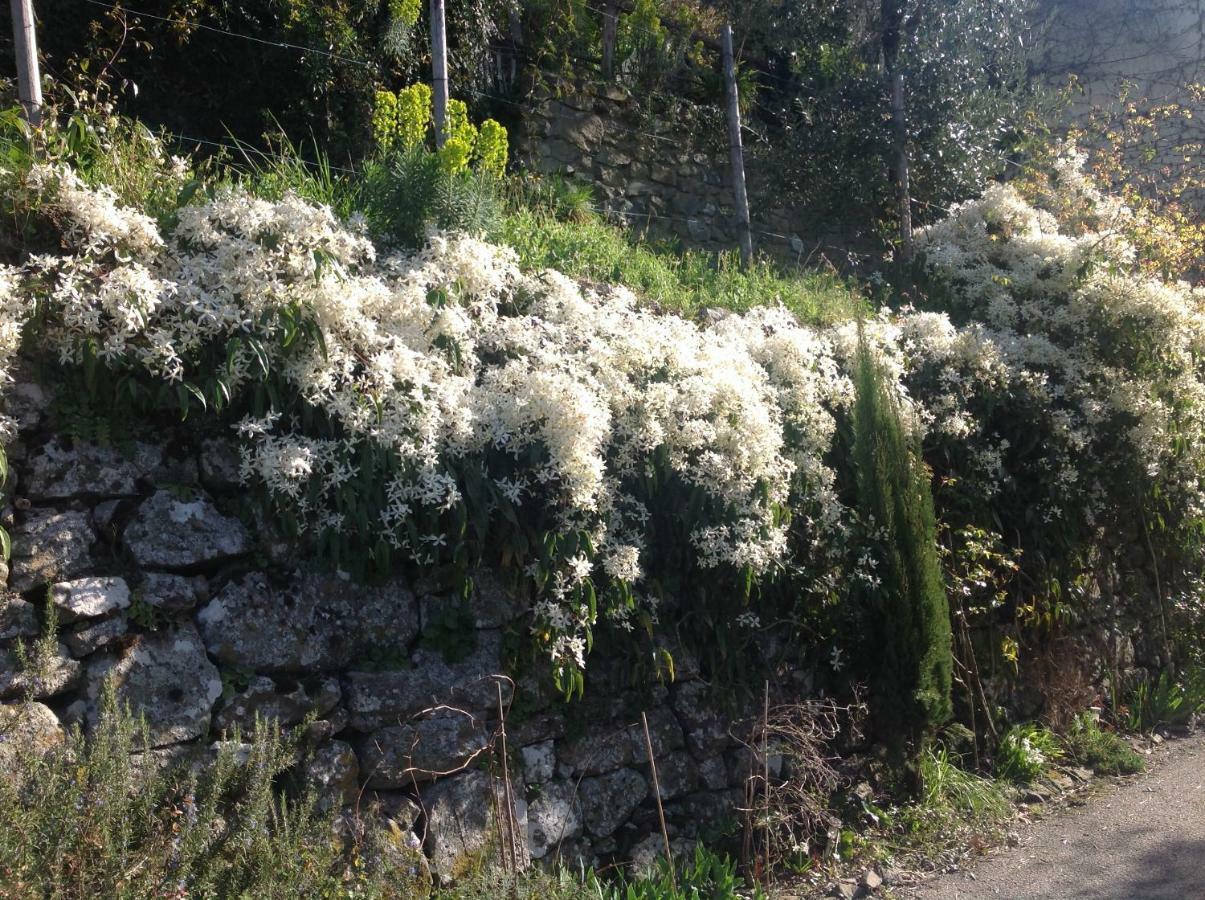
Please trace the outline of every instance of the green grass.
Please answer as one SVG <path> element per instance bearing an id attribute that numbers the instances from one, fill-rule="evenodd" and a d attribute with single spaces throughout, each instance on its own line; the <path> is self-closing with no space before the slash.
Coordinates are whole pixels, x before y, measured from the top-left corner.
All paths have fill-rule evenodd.
<path id="1" fill-rule="evenodd" d="M 1118 734 L 1102 730 L 1096 718 L 1084 713 L 1076 717 L 1064 739 L 1069 759 L 1100 774 L 1114 775 L 1135 774 L 1144 770 L 1145 763 L 1142 757 L 1128 746 Z"/>
<path id="2" fill-rule="evenodd" d="M 839 277 L 813 272 L 786 273 L 766 260 L 756 261 L 747 272 L 742 270 L 736 254 L 680 250 L 668 244 L 643 240 L 632 232 L 588 215 L 565 221 L 541 209 L 513 208 L 503 219 L 494 239 L 515 249 L 524 269 L 554 268 L 581 280 L 621 284 L 665 309 L 689 316 L 711 307 L 743 312 L 757 306 L 782 304 L 806 324 L 823 324 L 852 318 L 864 304 Z"/>

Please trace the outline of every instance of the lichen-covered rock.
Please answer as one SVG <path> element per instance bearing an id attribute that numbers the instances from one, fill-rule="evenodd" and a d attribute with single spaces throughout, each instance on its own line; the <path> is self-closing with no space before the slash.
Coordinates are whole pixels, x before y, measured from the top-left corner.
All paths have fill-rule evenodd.
<path id="1" fill-rule="evenodd" d="M 51 589 L 50 596 L 61 621 L 70 622 L 85 618 L 97 618 L 128 607 L 130 603 L 130 591 L 125 579 L 113 576 L 91 576 L 54 584 Z"/>
<path id="2" fill-rule="evenodd" d="M 353 664 L 372 648 L 382 646 L 406 646 L 418 633 L 417 611 L 414 596 L 402 582 L 396 580 L 379 587 L 356 584 L 333 575 L 311 573 L 298 576 L 286 587 L 275 587 L 263 573 L 252 573 L 226 585 L 198 614 L 197 620 L 209 652 L 226 665 L 257 672 L 290 672 L 339 669 Z"/>
<path id="3" fill-rule="evenodd" d="M 203 575 L 190 576 L 162 573 L 146 572 L 136 588 L 138 598 L 148 605 L 169 612 L 184 612 L 192 609 L 208 596 L 208 582 Z"/>
<path id="4" fill-rule="evenodd" d="M 98 718 L 101 695 L 105 679 L 114 677 L 118 701 L 128 703 L 133 713 L 145 717 L 153 746 L 157 747 L 194 739 L 206 733 L 209 727 L 211 709 L 223 690 L 218 669 L 209 661 L 199 635 L 191 624 L 185 624 L 171 630 L 144 635 L 139 641 L 118 655 L 107 654 L 90 658 L 87 671 L 88 722 L 94 726 Z"/>
<path id="5" fill-rule="evenodd" d="M 240 484 L 240 457 L 237 442 L 224 438 L 208 438 L 202 442 L 199 460 L 200 466 L 200 478 L 207 489 L 217 492 L 229 491 L 238 488 Z"/>
<path id="6" fill-rule="evenodd" d="M 582 817 L 589 833 L 598 839 L 609 836 L 623 823 L 648 795 L 650 785 L 641 774 L 631 769 L 621 769 L 614 772 L 591 778 L 582 779 L 579 786 L 579 793 Z"/>
<path id="7" fill-rule="evenodd" d="M 103 497 L 136 495 L 139 482 L 158 466 L 162 458 L 162 448 L 139 443 L 132 455 L 124 455 L 116 448 L 81 442 L 70 447 L 59 438 L 55 438 L 31 455 L 23 468 L 25 473 L 24 493 L 34 501 L 59 500 L 83 496 Z"/>
<path id="8" fill-rule="evenodd" d="M 35 606 L 14 594 L 0 595 L 0 640 L 7 640 L 19 637 L 30 637 L 36 635 L 39 630 Z"/>
<path id="9" fill-rule="evenodd" d="M 57 717 L 47 706 L 36 702 L 0 706 L 0 775 L 11 779 L 16 773 L 20 755 L 27 753 L 42 754 L 61 744 L 64 740 L 65 732 Z"/>
<path id="10" fill-rule="evenodd" d="M 479 723 L 467 715 L 446 715 L 379 729 L 364 739 L 358 747 L 367 786 L 378 789 L 395 789 L 431 781 L 438 777 L 453 773 L 467 764 L 487 746 L 487 736 Z"/>
<path id="11" fill-rule="evenodd" d="M 244 734 L 251 733 L 257 717 L 266 721 L 274 721 L 283 726 L 296 724 L 312 713 L 318 717 L 324 716 L 338 704 L 341 692 L 337 678 L 324 678 L 309 687 L 301 683 L 292 684 L 288 689 L 282 689 L 268 676 L 256 676 L 251 679 L 246 688 L 235 693 L 220 709 L 214 719 L 215 730 L 222 732 L 238 726 Z"/>
<path id="12" fill-rule="evenodd" d="M 75 686 L 81 676 L 81 664 L 70 656 L 66 646 L 58 642 L 53 652 L 40 659 L 36 648 L 30 650 L 29 664 L 23 667 L 14 652 L 10 650 L 0 650 L 0 700 L 32 694 L 33 699 L 43 699 L 61 694 Z"/>
<path id="13" fill-rule="evenodd" d="M 119 617 L 115 617 L 101 621 L 83 623 L 73 631 L 63 635 L 64 642 L 77 659 L 89 655 L 114 643 L 125 635 L 128 630 L 126 619 Z"/>
<path id="14" fill-rule="evenodd" d="M 642 724 L 630 724 L 612 729 L 593 729 L 587 734 L 563 742 L 558 752 L 558 763 L 564 774 L 600 774 L 633 765 L 648 764 L 648 754 Z M 664 707 L 655 707 L 647 713 L 651 741 L 656 759 L 684 746 L 683 733 L 672 712 Z"/>
<path id="15" fill-rule="evenodd" d="M 64 580 L 82 574 L 91 564 L 89 549 L 95 538 L 85 513 L 76 511 L 36 510 L 28 513 L 22 522 L 18 524 L 12 536 L 13 545 L 9 586 L 12 590 L 23 593 L 51 582 Z"/>
<path id="16" fill-rule="evenodd" d="M 664 837 L 659 833 L 651 833 L 630 848 L 628 855 L 634 873 L 643 874 L 655 871 L 665 861 L 665 848 Z M 670 842 L 671 851 L 675 860 L 691 859 L 694 853 L 696 842 L 688 839 L 672 838 Z"/>
<path id="17" fill-rule="evenodd" d="M 674 799 L 697 790 L 700 784 L 700 779 L 698 767 L 693 758 L 686 751 L 676 751 L 656 760 L 660 796 L 664 800 Z"/>
<path id="18" fill-rule="evenodd" d="M 236 519 L 222 515 L 205 497 L 182 501 L 167 491 L 159 491 L 140 506 L 125 531 L 125 542 L 136 562 L 143 567 L 183 570 L 239 556 L 251 550 L 251 542 L 245 527 Z"/>
<path id="19" fill-rule="evenodd" d="M 731 746 L 733 742 L 726 724 L 717 713 L 710 701 L 707 685 L 700 681 L 690 681 L 675 686 L 670 695 L 672 707 L 685 731 L 686 744 L 691 753 L 698 759 L 709 758 Z"/>
<path id="20" fill-rule="evenodd" d="M 552 779 L 555 771 L 556 760 L 553 740 L 548 740 L 536 744 L 522 747 L 520 751 L 524 780 L 526 784 L 541 784 Z"/>
<path id="21" fill-rule="evenodd" d="M 355 801 L 359 792 L 359 764 L 355 753 L 350 745 L 341 741 L 333 741 L 316 750 L 306 763 L 305 770 L 306 781 L 316 794 L 318 810 L 323 811 Z"/>
<path id="22" fill-rule="evenodd" d="M 27 381 L 19 377 L 15 383 L 6 386 L 4 399 L 6 413 L 16 421 L 19 430 L 23 432 L 36 428 L 53 401 L 52 393 L 45 387 L 33 381 Z"/>
<path id="23" fill-rule="evenodd" d="M 446 662 L 438 653 L 424 649 L 414 653 L 412 669 L 397 671 L 371 672 L 348 672 L 345 683 L 345 697 L 353 728 L 364 731 L 398 723 L 425 709 L 443 703 L 471 712 L 496 711 L 498 700 L 496 675 L 503 672 L 501 660 L 501 634 L 496 631 L 484 630 L 477 633 L 476 646 L 466 659 L 453 663 Z M 511 695 L 511 682 L 501 680 L 504 703 Z"/>
<path id="24" fill-rule="evenodd" d="M 422 805 L 427 810 L 426 849 L 433 873 L 443 882 L 448 882 L 484 866 L 501 864 L 508 846 L 513 847 L 518 868 L 525 869 L 530 861 L 526 838 L 527 830 L 527 806 L 521 798 L 515 797 L 515 816 L 517 827 L 500 835 L 495 810 L 501 807 L 504 790 L 501 780 L 473 771 L 437 782 L 422 792 Z"/>
<path id="25" fill-rule="evenodd" d="M 544 784 L 536 798 L 528 806 L 528 839 L 532 859 L 542 859 L 552 849 L 581 835 L 583 826 L 578 800 L 572 783 L 559 781 Z"/>

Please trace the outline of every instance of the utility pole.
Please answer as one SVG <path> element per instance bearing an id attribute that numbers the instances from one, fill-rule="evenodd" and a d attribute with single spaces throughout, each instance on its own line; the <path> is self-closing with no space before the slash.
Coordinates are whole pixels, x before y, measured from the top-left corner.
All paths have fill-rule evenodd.
<path id="1" fill-rule="evenodd" d="M 883 66 L 890 98 L 890 109 L 895 160 L 893 173 L 896 189 L 899 243 L 897 263 L 907 265 L 913 257 L 913 244 L 910 187 L 910 168 L 903 69 L 900 59 L 901 44 L 914 33 L 920 13 L 918 8 L 911 17 L 906 16 L 908 0 L 881 0 L 881 16 Z"/>
<path id="2" fill-rule="evenodd" d="M 614 74 L 614 53 L 617 34 L 618 4 L 617 0 L 609 0 L 604 7 L 602 37 L 602 65 L 604 77 L 611 78 Z"/>
<path id="3" fill-rule="evenodd" d="M 735 74 L 732 32 L 731 25 L 726 23 L 722 31 L 722 47 L 727 103 L 727 115 L 736 218 L 742 265 L 748 267 L 752 258 L 752 245 L 749 210 L 745 179 L 738 91 Z"/>
<path id="4" fill-rule="evenodd" d="M 447 56 L 444 0 L 430 0 L 432 61 L 433 67 L 433 104 L 436 144 L 438 148 L 442 147 L 446 138 L 446 121 L 448 100 Z"/>
<path id="5" fill-rule="evenodd" d="M 18 73 L 18 94 L 27 122 L 38 127 L 41 123 L 42 98 L 37 53 L 35 22 L 31 0 L 10 0 L 14 34 L 14 49 Z"/>

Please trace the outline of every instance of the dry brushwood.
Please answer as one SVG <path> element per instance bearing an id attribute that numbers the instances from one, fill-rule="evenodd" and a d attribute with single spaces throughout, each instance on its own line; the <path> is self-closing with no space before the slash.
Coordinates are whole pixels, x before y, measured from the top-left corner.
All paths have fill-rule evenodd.
<path id="1" fill-rule="evenodd" d="M 763 711 L 749 742 L 741 740 L 750 758 L 750 774 L 746 780 L 744 808 L 744 859 L 747 868 L 760 880 L 768 877 L 782 861 L 809 855 L 816 837 L 825 835 L 838 822 L 830 809 L 830 799 L 843 780 L 834 767 L 835 758 L 830 746 L 842 730 L 855 731 L 862 706 L 857 700 L 846 707 L 824 698 L 770 706 L 768 691 Z"/>

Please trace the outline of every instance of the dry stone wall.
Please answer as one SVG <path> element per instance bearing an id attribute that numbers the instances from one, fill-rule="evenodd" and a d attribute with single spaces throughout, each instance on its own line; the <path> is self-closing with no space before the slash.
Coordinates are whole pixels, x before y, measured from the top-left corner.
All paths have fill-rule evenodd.
<path id="1" fill-rule="evenodd" d="M 686 247 L 710 251 L 735 250 L 737 246 L 730 161 L 724 139 L 725 127 L 720 110 L 694 110 L 693 115 L 714 114 L 715 122 L 679 122 L 670 114 L 650 121 L 639 113 L 637 100 L 622 87 L 614 86 L 592 91 L 537 92 L 525 114 L 517 149 L 524 167 L 592 185 L 599 210 L 651 235 L 676 237 Z M 797 262 L 817 251 L 846 246 L 852 237 L 818 232 L 802 215 L 775 202 L 775 190 L 751 153 L 746 164 L 755 248 L 787 262 Z"/>
<path id="2" fill-rule="evenodd" d="M 525 633 L 524 610 L 488 573 L 481 573 L 463 610 L 433 589 L 399 579 L 372 586 L 305 566 L 295 549 L 253 518 L 239 495 L 237 451 L 223 438 L 187 430 L 113 447 L 73 440 L 51 429 L 52 392 L 26 380 L 10 393 L 22 431 L 10 449 L 11 471 L 2 517 L 14 540 L 0 620 L 0 768 L 11 768 L 18 747 L 44 748 L 62 740 L 67 725 L 95 726 L 106 680 L 112 678 L 118 698 L 147 720 L 151 764 L 202 766 L 238 728 L 245 735 L 260 716 L 292 729 L 306 723 L 307 775 L 327 809 L 376 809 L 410 833 L 409 844 L 423 849 L 435 875 L 448 879 L 486 848 L 495 833 L 496 749 L 499 698 L 513 709 L 506 726 L 519 827 L 519 856 L 523 860 L 645 858 L 657 853 L 656 814 L 639 711 L 647 711 L 670 830 L 682 849 L 705 830 L 735 817 L 750 760 L 732 736 L 733 723 L 712 708 L 707 689 L 681 658 L 679 682 L 644 693 L 608 693 L 568 707 L 535 678 L 503 679 L 505 643 Z M 36 672 L 22 667 L 14 643 L 35 640 L 46 628 L 48 603 L 58 621 L 52 654 Z M 455 608 L 461 625 L 450 648 L 447 610 Z"/>

